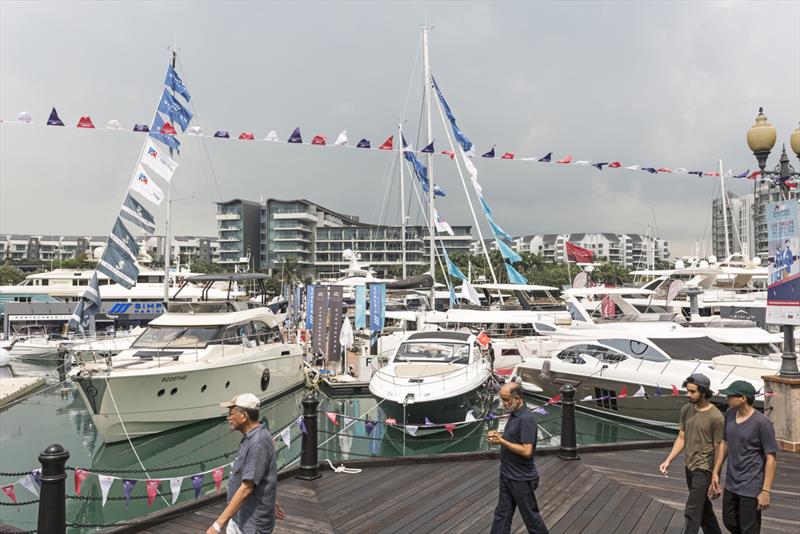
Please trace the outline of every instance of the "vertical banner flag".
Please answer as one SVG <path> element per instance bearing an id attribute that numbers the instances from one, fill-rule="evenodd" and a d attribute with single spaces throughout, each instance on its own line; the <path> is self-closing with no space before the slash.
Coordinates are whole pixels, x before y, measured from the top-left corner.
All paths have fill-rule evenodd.
<path id="1" fill-rule="evenodd" d="M 177 478 L 173 478 L 169 479 L 170 483 L 170 488 L 172 496 L 172 506 L 176 503 L 180 495 L 180 492 L 184 477 L 179 477 Z"/>
<path id="2" fill-rule="evenodd" d="M 158 106 L 158 111 L 164 114 L 170 118 L 171 123 L 180 125 L 181 129 L 185 132 L 194 115 L 187 109 L 165 89 L 164 89 L 161 100 Z"/>
<path id="3" fill-rule="evenodd" d="M 155 230 L 155 223 L 154 218 L 150 212 L 131 196 L 128 194 L 122 206 L 120 213 L 121 217 L 130 221 L 144 230 L 151 235 Z"/>
<path id="4" fill-rule="evenodd" d="M 160 205 L 164 198 L 164 193 L 160 188 L 149 176 L 140 164 L 137 168 L 136 175 L 131 186 L 131 190 L 140 194 L 149 201 L 158 206 Z"/>
<path id="5" fill-rule="evenodd" d="M 355 330 L 366 328 L 366 286 L 355 286 Z"/>
<path id="6" fill-rule="evenodd" d="M 314 291 L 313 319 L 312 336 L 312 352 L 315 354 L 324 354 L 327 348 L 327 339 L 326 335 L 327 331 L 328 302 L 328 287 L 317 285 Z"/>
<path id="7" fill-rule="evenodd" d="M 800 262 L 798 262 L 798 251 L 800 247 L 800 219 L 798 219 L 798 203 L 794 200 L 770 203 L 766 207 L 768 234 L 768 263 L 769 278 L 766 322 L 770 324 L 791 325 L 800 325 Z"/>
<path id="8" fill-rule="evenodd" d="M 327 319 L 328 323 L 327 334 L 327 355 L 329 361 L 339 361 L 341 356 L 340 341 L 341 330 L 343 319 L 343 287 L 339 286 L 333 286 L 329 288 L 329 299 Z"/>
<path id="9" fill-rule="evenodd" d="M 161 151 L 155 143 L 148 139 L 140 161 L 168 182 L 170 181 L 178 165 L 178 164 Z"/>
<path id="10" fill-rule="evenodd" d="M 301 306 L 301 287 L 297 285 L 294 289 L 294 302 L 295 302 L 293 310 L 293 322 L 296 326 L 299 321 Z"/>
<path id="11" fill-rule="evenodd" d="M 178 74 L 171 65 L 168 65 L 168 69 L 164 84 L 183 97 L 188 103 L 191 99 L 191 98 L 187 88 Z"/>
<path id="12" fill-rule="evenodd" d="M 308 285 L 306 289 L 306 311 L 305 324 L 306 330 L 312 330 L 313 326 L 313 313 L 314 295 L 315 285 Z"/>
<path id="13" fill-rule="evenodd" d="M 379 332 L 383 331 L 385 307 L 385 284 L 373 284 L 369 286 L 370 294 L 370 320 L 371 342 L 371 350 L 373 354 L 377 354 L 377 341 Z"/>

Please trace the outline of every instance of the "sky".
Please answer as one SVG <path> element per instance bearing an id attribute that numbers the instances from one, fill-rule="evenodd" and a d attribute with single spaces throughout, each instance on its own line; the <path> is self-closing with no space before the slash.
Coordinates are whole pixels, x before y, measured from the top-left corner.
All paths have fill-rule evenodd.
<path id="1" fill-rule="evenodd" d="M 364 2 L 1 2 L 0 7 L 0 173 L 0 233 L 107 235 L 132 177 L 144 137 L 102 129 L 109 119 L 118 119 L 128 131 L 135 122 L 150 122 L 158 102 L 171 46 L 178 48 L 178 69 L 191 93 L 195 124 L 205 131 L 253 132 L 258 140 L 274 129 L 283 140 L 299 125 L 306 141 L 321 133 L 331 141 L 345 128 L 352 144 L 362 137 L 380 145 L 403 122 L 408 141 L 421 147 L 420 121 L 422 92 L 421 25 L 430 25 L 430 65 L 463 130 L 481 154 L 491 148 L 519 156 L 573 155 L 576 160 L 619 161 L 626 165 L 715 170 L 719 164 L 738 173 L 757 166 L 744 138 L 761 105 L 779 134 L 768 166 L 776 165 L 780 148 L 800 121 L 800 2 Z M 585 232 L 652 232 L 670 241 L 674 256 L 709 247 L 711 200 L 719 194 L 719 179 L 525 162 L 475 159 L 483 191 L 499 225 L 512 235 Z M 392 153 L 185 137 L 172 187 L 173 233 L 216 236 L 215 202 L 237 198 L 305 198 L 367 222 L 399 224 L 399 177 Z M 434 160 L 434 180 L 449 193 L 436 207 L 451 224 L 474 224 L 456 167 L 446 158 Z M 99 130 L 42 127 L 53 105 L 68 126 L 89 114 Z M 432 129 L 438 151 L 447 147 L 447 134 L 435 109 Z M 725 184 L 733 193 L 748 193 L 753 182 L 732 180 Z M 20 111 L 31 112 L 35 125 L 12 124 Z M 420 222 L 417 198 L 410 196 L 410 222 Z M 165 208 L 153 209 L 163 225 Z M 412 184 L 406 173 L 406 194 Z"/>

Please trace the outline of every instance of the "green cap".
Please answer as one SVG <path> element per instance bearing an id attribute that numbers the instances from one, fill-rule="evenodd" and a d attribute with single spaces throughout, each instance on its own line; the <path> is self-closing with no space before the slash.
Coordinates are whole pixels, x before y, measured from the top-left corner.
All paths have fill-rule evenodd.
<path id="1" fill-rule="evenodd" d="M 756 394 L 756 389 L 751 383 L 741 380 L 733 381 L 727 388 L 721 390 L 719 393 L 725 396 L 737 396 L 754 397 Z"/>

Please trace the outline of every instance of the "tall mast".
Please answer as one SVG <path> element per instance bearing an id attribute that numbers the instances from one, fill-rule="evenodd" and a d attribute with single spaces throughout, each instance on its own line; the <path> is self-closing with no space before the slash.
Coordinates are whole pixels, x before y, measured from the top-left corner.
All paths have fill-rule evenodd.
<path id="1" fill-rule="evenodd" d="M 169 299 L 169 292 L 170 284 L 169 273 L 171 249 L 171 234 L 170 227 L 171 205 L 171 179 L 167 184 L 166 207 L 165 234 L 164 253 L 164 300 L 166 309 Z M 172 54 L 172 64 L 173 70 L 176 65 L 176 51 L 173 47 Z M 170 146 L 170 157 L 173 157 L 173 150 Z M 172 96 L 174 97 L 174 89 L 171 89 Z"/>
<path id="2" fill-rule="evenodd" d="M 730 250 L 728 238 L 727 204 L 726 194 L 724 182 L 723 164 L 721 158 L 719 161 L 719 168 L 720 180 L 722 203 L 724 238 L 724 243 L 725 257 L 726 259 L 730 257 Z"/>
<path id="3" fill-rule="evenodd" d="M 436 253 L 435 234 L 434 178 L 433 174 L 431 153 L 426 153 L 426 164 L 428 172 L 429 187 L 428 196 L 428 205 L 429 209 L 428 220 L 430 243 L 430 274 L 434 282 L 431 288 L 431 308 L 435 310 L 435 257 Z M 425 104 L 426 116 L 426 139 L 423 146 L 429 145 L 432 141 L 431 102 L 431 81 L 429 60 L 428 33 L 430 29 L 428 26 L 423 26 L 422 30 L 423 46 L 423 59 L 424 83 L 423 100 Z"/>
<path id="4" fill-rule="evenodd" d="M 402 130 L 402 122 L 398 122 L 398 139 L 397 143 L 400 148 L 399 166 L 400 170 L 400 194 L 401 216 L 401 239 L 402 261 L 402 279 L 407 279 L 406 234 L 406 219 L 405 204 L 404 181 L 404 153 Z"/>

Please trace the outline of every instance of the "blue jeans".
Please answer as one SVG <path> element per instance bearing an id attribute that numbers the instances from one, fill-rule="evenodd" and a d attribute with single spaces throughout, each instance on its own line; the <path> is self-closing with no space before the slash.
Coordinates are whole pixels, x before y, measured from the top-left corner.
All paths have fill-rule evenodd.
<path id="1" fill-rule="evenodd" d="M 526 481 L 516 481 L 508 479 L 501 475 L 499 481 L 499 493 L 498 500 L 491 529 L 491 534 L 509 534 L 514 514 L 517 507 L 530 534 L 550 534 L 541 517 L 535 496 L 534 491 L 538 485 L 538 480 Z"/>

